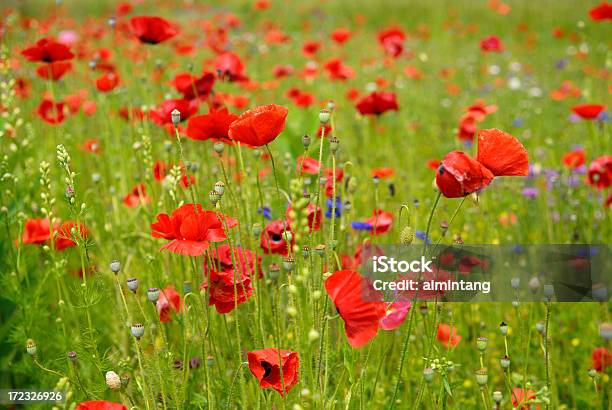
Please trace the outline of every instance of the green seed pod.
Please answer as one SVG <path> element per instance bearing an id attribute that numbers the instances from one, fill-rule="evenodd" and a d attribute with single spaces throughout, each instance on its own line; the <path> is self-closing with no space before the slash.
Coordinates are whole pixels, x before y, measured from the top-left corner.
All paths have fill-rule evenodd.
<path id="1" fill-rule="evenodd" d="M 322 125 L 323 123 L 324 125 L 328 123 L 331 117 L 331 112 L 327 109 L 322 109 L 319 114 L 319 119 Z"/>
<path id="2" fill-rule="evenodd" d="M 428 367 L 423 370 L 423 375 L 424 379 L 428 384 L 432 382 L 434 377 L 434 370 L 430 367 Z"/>
<path id="3" fill-rule="evenodd" d="M 482 387 L 486 385 L 488 381 L 488 373 L 486 368 L 482 368 L 475 371 L 475 375 L 477 384 Z"/>
<path id="4" fill-rule="evenodd" d="M 178 109 L 174 109 L 171 113 L 171 119 L 174 126 L 177 126 L 180 122 L 181 118 L 181 114 L 179 110 Z"/>
<path id="5" fill-rule="evenodd" d="M 225 144 L 221 142 L 216 142 L 215 144 L 214 142 L 213 148 L 216 153 L 219 154 L 223 153 L 225 146 Z"/>
<path id="6" fill-rule="evenodd" d="M 133 336 L 137 339 L 140 339 L 144 334 L 144 330 L 145 330 L 143 325 L 139 323 L 138 323 L 131 325 L 131 332 Z"/>
<path id="7" fill-rule="evenodd" d="M 209 193 L 209 201 L 210 201 L 212 205 L 216 205 L 219 201 L 220 200 L 220 196 L 218 192 L 215 190 L 211 190 Z"/>
<path id="8" fill-rule="evenodd" d="M 285 230 L 283 233 L 283 237 L 286 242 L 289 243 L 292 241 L 293 237 L 293 235 L 291 231 Z"/>
<path id="9" fill-rule="evenodd" d="M 591 378 L 595 378 L 597 374 L 597 371 L 593 368 L 592 368 L 588 370 L 588 374 Z"/>
<path id="10" fill-rule="evenodd" d="M 117 260 L 113 260 L 110 264 L 109 266 L 112 272 L 116 274 L 120 271 L 121 267 L 121 263 Z"/>
<path id="11" fill-rule="evenodd" d="M 310 247 L 307 245 L 303 245 L 302 248 L 302 255 L 304 258 L 308 258 L 310 254 Z"/>
<path id="12" fill-rule="evenodd" d="M 320 244 L 315 247 L 315 252 L 320 256 L 324 256 L 326 247 L 325 246 L 324 244 Z"/>
<path id="13" fill-rule="evenodd" d="M 506 336 L 508 332 L 508 326 L 505 322 L 501 322 L 500 327 L 500 333 L 504 336 Z"/>
<path id="14" fill-rule="evenodd" d="M 221 181 L 219 181 L 215 183 L 214 187 L 214 191 L 216 191 L 217 192 L 219 196 L 223 196 L 223 195 L 225 191 L 225 183 Z"/>
<path id="15" fill-rule="evenodd" d="M 302 145 L 303 145 L 305 150 L 307 150 L 309 147 L 311 143 L 311 138 L 309 135 L 305 134 L 302 138 Z"/>
<path id="16" fill-rule="evenodd" d="M 483 352 L 486 350 L 488 342 L 488 339 L 485 337 L 478 337 L 477 340 L 477 349 L 482 352 Z"/>
<path id="17" fill-rule="evenodd" d="M 26 350 L 28 354 L 32 356 L 36 356 L 37 352 L 37 348 L 36 344 L 32 339 L 28 339 L 26 342 Z"/>
<path id="18" fill-rule="evenodd" d="M 500 404 L 503 398 L 503 394 L 499 391 L 494 391 L 492 396 L 493 400 L 495 403 Z"/>
<path id="19" fill-rule="evenodd" d="M 263 229 L 261 223 L 254 223 L 252 226 L 252 232 L 255 237 L 259 237 L 261 234 Z"/>
<path id="20" fill-rule="evenodd" d="M 502 368 L 503 369 L 508 369 L 511 363 L 510 359 L 508 356 L 504 355 L 500 360 L 500 364 Z"/>
<path id="21" fill-rule="evenodd" d="M 289 255 L 285 257 L 283 261 L 283 266 L 284 270 L 290 272 L 293 270 L 294 266 L 294 258 L 291 256 Z"/>
<path id="22" fill-rule="evenodd" d="M 150 302 L 155 303 L 156 303 L 159 298 L 160 292 L 161 291 L 157 288 L 149 288 L 147 292 L 147 297 Z"/>
<path id="23" fill-rule="evenodd" d="M 271 263 L 268 268 L 268 271 L 270 279 L 275 280 L 279 278 L 280 274 L 280 270 L 279 265 L 275 263 Z"/>
<path id="24" fill-rule="evenodd" d="M 339 140 L 334 136 L 329 139 L 330 146 L 329 144 L 330 151 L 333 155 L 334 154 L 337 152 L 339 145 Z"/>
<path id="25" fill-rule="evenodd" d="M 413 229 L 409 226 L 407 226 L 401 231 L 400 236 L 400 242 L 404 245 L 406 246 L 411 245 L 415 237 L 415 233 Z"/>

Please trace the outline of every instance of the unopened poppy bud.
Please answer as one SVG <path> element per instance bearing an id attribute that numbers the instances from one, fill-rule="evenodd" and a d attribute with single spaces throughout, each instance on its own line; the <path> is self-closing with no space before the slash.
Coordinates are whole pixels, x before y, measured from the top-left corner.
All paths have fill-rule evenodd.
<path id="1" fill-rule="evenodd" d="M 137 339 L 140 339 L 144 334 L 144 330 L 145 330 L 143 325 L 139 323 L 138 323 L 131 325 L 131 332 L 133 336 Z"/>
<path id="2" fill-rule="evenodd" d="M 119 390 L 121 387 L 121 380 L 119 376 L 113 371 L 107 371 L 105 377 L 106 381 L 106 385 L 112 390 Z"/>
<path id="3" fill-rule="evenodd" d="M 305 258 L 309 257 L 310 253 L 310 247 L 307 245 L 303 245 L 302 248 L 302 256 Z"/>
<path id="4" fill-rule="evenodd" d="M 134 278 L 128 278 L 126 282 L 129 289 L 134 293 L 137 291 L 138 287 L 138 279 Z"/>
<path id="5" fill-rule="evenodd" d="M 180 111 L 178 109 L 174 109 L 171 113 L 171 119 L 174 126 L 176 126 L 180 123 L 181 115 Z"/>
<path id="6" fill-rule="evenodd" d="M 36 356 L 37 351 L 37 347 L 35 342 L 32 339 L 28 339 L 26 342 L 26 350 L 28 354 L 32 356 Z"/>
<path id="7" fill-rule="evenodd" d="M 445 220 L 440 223 L 440 229 L 444 234 L 447 231 L 449 226 L 448 221 Z"/>
<path id="8" fill-rule="evenodd" d="M 508 369 L 511 363 L 510 359 L 508 356 L 504 355 L 500 360 L 500 364 L 502 368 L 503 369 Z"/>
<path id="9" fill-rule="evenodd" d="M 268 268 L 268 271 L 270 279 L 275 280 L 280 276 L 280 269 L 279 265 L 275 263 L 271 263 Z"/>
<path id="10" fill-rule="evenodd" d="M 149 301 L 153 303 L 156 303 L 159 298 L 160 292 L 161 291 L 157 288 L 149 288 L 147 292 L 147 296 Z"/>
<path id="11" fill-rule="evenodd" d="M 508 333 L 508 325 L 504 322 L 502 321 L 499 326 L 500 332 L 503 336 L 506 336 Z"/>
<path id="12" fill-rule="evenodd" d="M 315 247 L 315 251 L 319 256 L 323 256 L 325 253 L 325 248 L 326 248 L 324 244 L 320 244 Z"/>
<path id="13" fill-rule="evenodd" d="M 110 264 L 110 269 L 113 273 L 117 274 L 120 271 L 121 267 L 121 263 L 117 260 L 113 260 Z"/>
<path id="14" fill-rule="evenodd" d="M 482 368 L 475 371 L 475 375 L 477 384 L 482 387 L 486 385 L 488 381 L 488 373 L 486 368 Z"/>
<path id="15" fill-rule="evenodd" d="M 607 341 L 611 339 L 612 339 L 612 323 L 607 322 L 605 323 L 600 324 L 599 331 L 601 337 Z"/>
<path id="16" fill-rule="evenodd" d="M 492 395 L 493 401 L 498 404 L 499 404 L 502 402 L 503 396 L 502 392 L 498 391 L 494 391 Z"/>
<path id="17" fill-rule="evenodd" d="M 339 145 L 339 139 L 334 136 L 332 137 L 331 137 L 329 141 L 330 145 L 329 145 L 331 154 L 335 154 L 337 152 Z"/>
<path id="18" fill-rule="evenodd" d="M 410 226 L 407 226 L 401 231 L 400 236 L 400 242 L 404 245 L 409 245 L 413 242 L 415 235 L 414 231 L 413 230 Z"/>
<path id="19" fill-rule="evenodd" d="M 320 335 L 318 331 L 314 329 L 311 329 L 308 334 L 308 339 L 311 343 L 312 342 L 316 340 L 320 337 Z"/>
<path id="20" fill-rule="evenodd" d="M 220 196 L 218 192 L 214 190 L 211 190 L 209 193 L 208 198 L 209 196 L 209 201 L 210 201 L 212 205 L 216 205 L 219 201 L 220 200 Z"/>
<path id="21" fill-rule="evenodd" d="M 215 361 L 213 356 L 208 356 L 207 359 L 207 364 L 210 368 L 211 367 L 214 365 Z"/>
<path id="22" fill-rule="evenodd" d="M 218 196 L 223 196 L 223 195 L 225 191 L 225 183 L 221 181 L 217 181 L 214 186 L 214 190 L 220 195 Z"/>
<path id="23" fill-rule="evenodd" d="M 289 306 L 288 308 L 287 306 L 286 313 L 291 317 L 295 317 L 297 314 L 297 309 L 295 307 L 291 306 Z"/>
<path id="24" fill-rule="evenodd" d="M 477 340 L 477 349 L 482 352 L 483 352 L 486 350 L 488 343 L 488 339 L 485 337 L 478 337 Z"/>
<path id="25" fill-rule="evenodd" d="M 305 150 L 307 150 L 309 147 L 311 143 L 311 138 L 309 135 L 305 134 L 302 138 L 302 145 L 303 145 Z"/>
<path id="26" fill-rule="evenodd" d="M 356 177 L 350 177 L 347 184 L 347 189 L 349 192 L 350 193 L 355 193 L 355 192 L 357 188 L 357 181 Z"/>
<path id="27" fill-rule="evenodd" d="M 261 223 L 254 223 L 252 226 L 252 232 L 255 237 L 259 237 L 261 235 L 262 231 L 262 227 Z"/>
<path id="28" fill-rule="evenodd" d="M 424 380 L 428 383 L 430 383 L 433 381 L 434 375 L 434 370 L 430 367 L 428 367 L 423 370 L 423 376 Z"/>
<path id="29" fill-rule="evenodd" d="M 283 267 L 285 271 L 292 271 L 294 266 L 294 259 L 293 257 L 289 255 L 290 256 L 285 257 L 283 261 Z"/>
<path id="30" fill-rule="evenodd" d="M 324 125 L 328 123 L 331 117 L 331 112 L 327 109 L 322 109 L 319 114 L 319 121 Z"/>
<path id="31" fill-rule="evenodd" d="M 218 154 L 220 154 L 224 151 L 225 145 L 224 143 L 220 142 L 215 142 L 213 146 L 214 151 Z"/>

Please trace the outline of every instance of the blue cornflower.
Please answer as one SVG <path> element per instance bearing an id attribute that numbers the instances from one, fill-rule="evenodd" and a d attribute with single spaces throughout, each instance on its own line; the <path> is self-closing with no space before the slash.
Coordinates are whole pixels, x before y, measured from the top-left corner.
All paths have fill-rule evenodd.
<path id="1" fill-rule="evenodd" d="M 335 200 L 336 204 L 335 205 L 335 217 L 337 218 L 341 216 L 343 205 L 340 198 L 336 196 Z M 330 218 L 332 217 L 333 205 L 332 199 L 327 199 L 326 202 L 327 210 L 325 213 L 326 218 Z"/>
<path id="2" fill-rule="evenodd" d="M 263 214 L 264 218 L 268 220 L 272 220 L 270 207 L 264 206 L 266 207 L 262 207 L 258 208 L 257 213 L 259 214 Z"/>

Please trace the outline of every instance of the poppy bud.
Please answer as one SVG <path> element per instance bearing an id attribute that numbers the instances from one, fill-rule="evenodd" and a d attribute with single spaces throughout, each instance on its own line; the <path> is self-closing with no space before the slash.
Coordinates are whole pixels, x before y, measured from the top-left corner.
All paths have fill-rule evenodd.
<path id="1" fill-rule="evenodd" d="M 170 151 L 172 148 L 172 142 L 168 140 L 165 140 L 164 143 L 164 148 L 166 151 Z"/>
<path id="2" fill-rule="evenodd" d="M 508 333 L 508 325 L 506 323 L 502 321 L 499 328 L 500 329 L 500 333 L 504 336 L 506 336 Z"/>
<path id="3" fill-rule="evenodd" d="M 434 370 L 430 367 L 428 367 L 423 370 L 423 375 L 424 379 L 428 384 L 432 382 L 433 380 L 434 374 Z"/>
<path id="4" fill-rule="evenodd" d="M 482 387 L 486 385 L 488 381 L 488 373 L 486 368 L 482 368 L 475 371 L 475 375 L 477 384 Z"/>
<path id="5" fill-rule="evenodd" d="M 209 193 L 209 201 L 210 201 L 212 205 L 216 205 L 219 201 L 220 200 L 220 196 L 218 192 L 214 190 L 211 190 Z"/>
<path id="6" fill-rule="evenodd" d="M 293 257 L 289 255 L 290 256 L 285 257 L 283 261 L 283 266 L 284 270 L 289 272 L 293 270 L 294 264 L 294 259 Z"/>
<path id="7" fill-rule="evenodd" d="M 129 289 L 134 293 L 137 291 L 138 287 L 138 279 L 134 278 L 128 278 L 126 282 Z"/>
<path id="8" fill-rule="evenodd" d="M 107 371 L 105 377 L 107 386 L 112 390 L 117 390 L 121 388 L 121 381 L 119 376 L 113 371 Z"/>
<path id="9" fill-rule="evenodd" d="M 180 123 L 181 118 L 181 114 L 179 110 L 175 108 L 171 113 L 171 118 L 172 122 L 175 127 Z"/>
<path id="10" fill-rule="evenodd" d="M 252 228 L 252 232 L 255 237 L 259 237 L 261 234 L 263 229 L 261 223 L 253 223 Z"/>
<path id="11" fill-rule="evenodd" d="M 332 101 L 328 101 L 327 105 L 327 109 L 332 112 L 335 107 L 335 103 Z"/>
<path id="12" fill-rule="evenodd" d="M 500 364 L 503 370 L 504 369 L 508 369 L 510 365 L 511 362 L 509 357 L 505 355 L 500 359 Z"/>
<path id="13" fill-rule="evenodd" d="M 110 269 L 113 273 L 117 274 L 120 271 L 121 267 L 121 263 L 117 260 L 113 260 L 110 264 Z"/>
<path id="14" fill-rule="evenodd" d="M 220 195 L 218 196 L 223 196 L 223 195 L 225 191 L 225 186 L 224 182 L 220 181 L 217 181 L 214 186 L 214 190 Z"/>
<path id="15" fill-rule="evenodd" d="M 329 141 L 330 143 L 330 151 L 333 155 L 334 154 L 337 152 L 339 144 L 339 140 L 334 136 L 332 137 L 331 137 Z"/>
<path id="16" fill-rule="evenodd" d="M 253 152 L 252 153 L 254 158 L 258 159 L 261 155 L 261 151 L 258 149 L 253 149 Z"/>
<path id="17" fill-rule="evenodd" d="M 37 351 L 37 347 L 35 343 L 32 339 L 28 339 L 26 342 L 26 350 L 28 354 L 32 356 L 36 356 Z"/>
<path id="18" fill-rule="evenodd" d="M 275 280 L 280 276 L 280 270 L 279 265 L 275 263 L 271 263 L 268 268 L 269 274 L 270 279 Z"/>
<path id="19" fill-rule="evenodd" d="M 289 306 L 288 308 L 287 306 L 286 313 L 291 317 L 295 317 L 297 314 L 297 309 L 295 307 L 291 306 Z"/>
<path id="20" fill-rule="evenodd" d="M 355 192 L 357 188 L 357 179 L 354 177 L 350 177 L 347 183 L 347 189 L 351 194 Z"/>
<path id="21" fill-rule="evenodd" d="M 143 325 L 139 323 L 138 323 L 131 325 L 131 332 L 133 336 L 137 339 L 140 339 L 144 334 L 144 330 L 145 330 Z"/>
<path id="22" fill-rule="evenodd" d="M 493 401 L 498 404 L 500 404 L 503 398 L 503 394 L 499 391 L 494 391 L 492 395 Z"/>
<path id="23" fill-rule="evenodd" d="M 327 109 L 322 109 L 319 114 L 319 119 L 322 125 L 323 123 L 324 125 L 328 123 L 331 117 L 331 114 L 329 110 Z"/>
<path id="24" fill-rule="evenodd" d="M 477 347 L 479 351 L 483 352 L 486 350 L 488 342 L 488 339 L 485 337 L 478 337 L 477 340 Z"/>
<path id="25" fill-rule="evenodd" d="M 305 134 L 302 138 L 302 145 L 303 145 L 305 150 L 307 150 L 309 147 L 311 142 L 311 138 L 309 135 Z"/>
<path id="26" fill-rule="evenodd" d="M 157 288 L 149 288 L 147 294 L 148 300 L 152 302 L 152 303 L 156 303 L 159 298 L 160 292 L 161 291 Z"/>
<path id="27" fill-rule="evenodd" d="M 221 142 L 215 142 L 213 146 L 214 151 L 218 154 L 221 154 L 224 150 L 225 144 Z"/>
<path id="28" fill-rule="evenodd" d="M 535 276 L 531 278 L 529 282 L 529 287 L 532 292 L 535 293 L 540 289 L 541 284 L 539 280 L 536 276 Z"/>
<path id="29" fill-rule="evenodd" d="M 409 245 L 413 242 L 415 236 L 414 232 L 410 226 L 407 226 L 401 231 L 400 236 L 400 242 L 404 245 L 408 246 Z"/>
<path id="30" fill-rule="evenodd" d="M 445 220 L 440 223 L 440 230 L 441 230 L 443 234 L 448 230 L 449 224 L 448 226 L 448 221 Z"/>

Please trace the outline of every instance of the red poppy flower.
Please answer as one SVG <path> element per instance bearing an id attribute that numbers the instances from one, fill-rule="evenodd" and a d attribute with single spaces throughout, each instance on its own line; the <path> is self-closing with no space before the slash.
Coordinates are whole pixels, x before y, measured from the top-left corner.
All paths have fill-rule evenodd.
<path id="1" fill-rule="evenodd" d="M 326 197 L 331 198 L 334 196 L 334 187 L 333 168 L 327 168 L 324 173 L 326 178 L 325 189 Z M 340 189 L 340 184 L 339 184 L 342 180 L 345 172 L 341 169 L 335 169 L 335 193 L 337 197 Z"/>
<path id="2" fill-rule="evenodd" d="M 233 285 L 234 281 L 241 282 L 249 277 L 254 278 L 262 277 L 261 262 L 261 256 L 256 257 L 255 253 L 247 249 L 237 246 L 233 247 L 233 256 L 231 251 L 232 249 L 228 244 L 222 244 L 209 251 L 208 256 L 204 261 L 204 273 L 213 281 L 223 280 L 227 285 Z"/>
<path id="3" fill-rule="evenodd" d="M 293 71 L 293 66 L 289 65 L 278 65 L 274 67 L 273 72 L 273 76 L 278 79 L 286 77 L 292 74 L 294 70 Z"/>
<path id="4" fill-rule="evenodd" d="M 98 90 L 102 92 L 108 92 L 112 90 L 119 84 L 120 80 L 118 75 L 114 72 L 109 72 L 104 74 L 100 77 L 96 79 L 95 83 Z"/>
<path id="5" fill-rule="evenodd" d="M 339 270 L 325 280 L 325 288 L 329 296 L 343 320 L 345 325 L 345 332 L 350 345 L 355 348 L 363 346 L 376 336 L 379 326 L 379 320 L 385 316 L 385 307 L 381 301 L 382 295 L 370 287 L 368 282 L 360 276 L 357 272 L 349 270 Z"/>
<path id="6" fill-rule="evenodd" d="M 79 149 L 85 152 L 87 152 L 95 154 L 99 154 L 101 151 L 101 146 L 98 140 L 94 139 L 90 139 L 85 141 L 80 145 L 79 144 Z"/>
<path id="7" fill-rule="evenodd" d="M 64 121 L 65 117 L 64 110 L 65 105 L 64 102 L 53 102 L 52 100 L 45 98 L 40 104 L 37 109 L 37 113 L 43 121 L 49 124 L 58 124 Z"/>
<path id="8" fill-rule="evenodd" d="M 328 73 L 330 80 L 346 80 L 354 77 L 355 73 L 354 69 L 349 66 L 344 64 L 339 58 L 335 58 L 328 61 L 324 66 L 325 69 Z"/>
<path id="9" fill-rule="evenodd" d="M 306 213 L 307 221 L 310 232 L 316 231 L 320 229 L 321 225 L 322 217 L 322 212 L 320 208 L 316 208 L 315 204 L 309 203 L 306 208 Z M 289 206 L 286 211 L 286 216 L 287 222 L 291 228 L 293 222 L 290 216 L 292 212 L 292 208 L 293 207 Z M 314 210 L 317 209 L 317 211 Z"/>
<path id="10" fill-rule="evenodd" d="M 584 119 L 593 119 L 597 118 L 602 111 L 606 109 L 606 105 L 596 104 L 579 104 L 572 107 L 572 111 L 580 117 Z"/>
<path id="11" fill-rule="evenodd" d="M 24 229 L 21 240 L 23 244 L 34 244 L 41 245 L 48 241 L 50 237 L 50 226 L 48 218 L 37 218 L 35 219 L 28 219 L 25 224 Z"/>
<path id="12" fill-rule="evenodd" d="M 180 295 L 172 286 L 168 286 L 160 292 L 160 296 L 156 303 L 156 307 L 160 318 L 160 321 L 164 323 L 171 322 L 171 317 L 170 315 L 171 311 L 180 312 L 182 305 Z"/>
<path id="13" fill-rule="evenodd" d="M 321 47 L 321 43 L 314 41 L 305 41 L 302 47 L 302 52 L 305 56 L 310 58 L 314 56 L 319 50 Z"/>
<path id="14" fill-rule="evenodd" d="M 45 79 L 50 80 L 56 81 L 62 78 L 72 67 L 72 63 L 69 61 L 59 61 L 41 65 L 37 68 L 36 72 L 38 76 Z"/>
<path id="15" fill-rule="evenodd" d="M 386 212 L 380 209 L 376 209 L 371 217 L 365 220 L 364 222 L 372 226 L 371 231 L 371 235 L 378 235 L 386 233 L 390 230 L 393 222 L 394 217 L 392 213 Z"/>
<path id="16" fill-rule="evenodd" d="M 590 18 L 594 21 L 599 21 L 612 20 L 612 4 L 605 1 L 598 5 L 592 8 L 589 12 Z"/>
<path id="17" fill-rule="evenodd" d="M 197 113 L 198 108 L 198 104 L 197 100 L 174 99 L 170 99 L 163 102 L 158 108 L 151 111 L 149 115 L 152 121 L 159 125 L 172 124 L 172 119 L 171 114 L 176 108 L 180 113 L 180 121 L 182 122 Z"/>
<path id="18" fill-rule="evenodd" d="M 612 156 L 606 155 L 595 159 L 591 163 L 588 168 L 587 175 L 587 179 L 589 184 L 599 189 L 608 188 L 612 183 Z"/>
<path id="19" fill-rule="evenodd" d="M 138 38 L 140 42 L 150 44 L 157 44 L 165 41 L 173 37 L 177 34 L 177 30 L 173 27 L 171 23 L 161 17 L 149 16 L 140 16 L 136 17 L 132 17 L 130 21 L 133 34 Z"/>
<path id="20" fill-rule="evenodd" d="M 372 170 L 372 177 L 381 179 L 388 178 L 393 176 L 395 172 L 393 168 L 387 167 L 384 167 L 380 168 L 376 168 Z"/>
<path id="21" fill-rule="evenodd" d="M 288 112 L 287 108 L 274 104 L 258 106 L 247 111 L 240 115 L 229 127 L 229 138 L 236 141 L 249 145 L 257 147 L 265 145 L 274 140 L 285 128 L 285 123 Z"/>
<path id="22" fill-rule="evenodd" d="M 314 159 L 315 158 L 299 156 L 297 159 L 297 163 L 296 172 L 299 174 L 305 173 L 306 174 L 317 175 L 321 167 L 321 165 L 318 160 Z"/>
<path id="23" fill-rule="evenodd" d="M 22 51 L 22 55 L 26 57 L 26 59 L 30 61 L 50 63 L 72 59 L 74 55 L 66 45 L 57 42 L 51 38 L 44 38 L 37 41 L 35 45 L 28 48 Z"/>
<path id="24" fill-rule="evenodd" d="M 260 244 L 260 248 L 267 254 L 278 254 L 286 256 L 288 253 L 288 249 L 287 244 L 283 236 L 285 230 L 290 232 L 289 226 L 282 220 L 275 220 L 266 225 L 261 235 Z M 293 246 L 293 239 L 291 244 Z"/>
<path id="25" fill-rule="evenodd" d="M 76 228 L 76 223 L 73 221 L 66 221 L 59 226 L 56 231 L 55 240 L 55 249 L 59 251 L 63 250 L 69 247 L 76 246 L 76 243 L 71 239 L 75 236 L 72 234 L 73 228 Z M 78 230 L 78 234 L 83 238 L 87 237 L 88 233 L 84 225 L 80 224 Z"/>
<path id="26" fill-rule="evenodd" d="M 248 81 L 248 77 L 244 73 L 245 67 L 239 56 L 231 52 L 226 52 L 219 55 L 215 61 L 214 65 L 221 79 L 233 82 L 237 82 Z"/>
<path id="27" fill-rule="evenodd" d="M 125 120 L 142 120 L 145 118 L 146 114 L 139 108 L 134 107 L 131 110 L 125 107 L 119 109 L 119 116 Z"/>
<path id="28" fill-rule="evenodd" d="M 251 278 L 246 277 L 234 286 L 234 284 L 228 284 L 223 280 L 219 280 L 215 281 L 211 280 L 207 280 L 201 287 L 208 290 L 209 294 L 209 306 L 215 306 L 217 312 L 222 314 L 231 312 L 238 305 L 244 303 L 251 298 L 253 291 L 251 280 Z"/>
<path id="29" fill-rule="evenodd" d="M 490 36 L 485 38 L 480 41 L 480 47 L 483 52 L 502 52 L 504 49 L 503 43 L 501 41 L 497 36 Z"/>
<path id="30" fill-rule="evenodd" d="M 585 154 L 584 150 L 580 149 L 576 149 L 565 154 L 562 159 L 563 164 L 567 167 L 571 169 L 577 168 L 582 166 L 585 162 Z"/>
<path id="31" fill-rule="evenodd" d="M 159 250 L 167 249 L 174 253 L 192 256 L 202 255 L 208 248 L 211 242 L 221 242 L 226 239 L 225 226 L 232 228 L 237 225 L 237 220 L 213 211 L 204 211 L 201 205 L 185 204 L 178 208 L 169 216 L 163 213 L 157 215 L 157 222 L 151 224 L 152 231 L 151 236 L 157 238 L 163 238 L 171 241 Z"/>
<path id="32" fill-rule="evenodd" d="M 145 186 L 142 182 L 134 187 L 125 197 L 124 195 L 123 201 L 126 206 L 131 208 L 139 206 L 139 205 L 148 204 L 151 202 L 151 199 L 146 195 Z"/>
<path id="33" fill-rule="evenodd" d="M 378 39 L 379 43 L 383 48 L 386 54 L 390 56 L 395 58 L 399 57 L 402 53 L 404 49 L 403 43 L 406 37 L 404 31 L 398 28 L 390 28 L 382 31 L 378 34 Z"/>
<path id="34" fill-rule="evenodd" d="M 206 71 L 198 78 L 188 73 L 184 73 L 176 75 L 172 82 L 178 92 L 182 94 L 184 99 L 189 100 L 196 98 L 207 98 L 210 94 L 213 88 L 215 80 L 215 75 L 211 72 Z"/>
<path id="35" fill-rule="evenodd" d="M 439 324 L 437 334 L 437 340 L 441 343 L 446 347 L 454 347 L 461 341 L 462 337 L 457 335 L 457 329 L 455 325 L 453 325 L 451 333 L 451 326 L 447 324 Z"/>
<path id="36" fill-rule="evenodd" d="M 294 99 L 293 97 L 293 101 L 296 107 L 302 108 L 306 108 L 311 106 L 315 103 L 315 99 L 314 95 L 311 94 L 306 92 L 300 92 Z"/>
<path id="37" fill-rule="evenodd" d="M 161 181 L 166 177 L 169 166 L 168 164 L 163 161 L 159 160 L 154 163 L 153 169 L 153 173 L 155 180 L 160 181 Z"/>
<path id="38" fill-rule="evenodd" d="M 448 198 L 453 198 L 465 196 L 484 188 L 489 185 L 495 176 L 525 176 L 528 172 L 528 157 L 527 152 L 521 143 L 513 136 L 496 129 L 489 129 L 479 131 L 478 142 L 478 152 L 475 160 L 464 153 L 459 151 L 453 151 L 446 155 L 442 161 L 436 176 L 436 183 L 442 194 Z"/>
<path id="39" fill-rule="evenodd" d="M 95 401 L 88 401 L 79 403 L 76 407 L 76 410 L 127 410 L 126 406 L 122 404 L 101 400 Z"/>
<path id="40" fill-rule="evenodd" d="M 522 410 L 533 410 L 531 409 L 539 410 L 540 406 L 536 404 L 532 405 L 532 401 L 536 399 L 536 392 L 532 390 L 528 390 L 521 388 L 513 388 L 512 391 L 512 398 L 511 396 L 512 406 L 515 408 L 519 407 Z"/>
<path id="41" fill-rule="evenodd" d="M 604 347 L 599 347 L 592 350 L 592 368 L 599 372 L 604 372 L 607 367 L 612 365 L 612 352 Z"/>
<path id="42" fill-rule="evenodd" d="M 356 107 L 362 115 L 380 115 L 387 111 L 392 110 L 397 111 L 399 108 L 397 103 L 396 94 L 392 92 L 372 92 L 372 93 L 364 97 L 357 103 Z"/>
<path id="43" fill-rule="evenodd" d="M 253 351 L 247 353 L 250 372 L 258 379 L 261 388 L 271 388 L 277 391 L 281 396 L 285 396 L 298 382 L 298 378 L 299 360 L 298 353 L 290 351 L 270 348 L 266 349 Z M 281 366 L 282 368 L 282 381 L 281 378 Z"/>
<path id="44" fill-rule="evenodd" d="M 238 118 L 238 116 L 228 111 L 227 108 L 218 109 L 211 108 L 207 114 L 196 116 L 189 119 L 186 133 L 188 137 L 194 140 L 219 140 L 228 143 L 233 142 L 229 139 L 228 134 L 230 125 Z"/>
<path id="45" fill-rule="evenodd" d="M 343 44 L 349 40 L 351 36 L 351 32 L 346 28 L 338 28 L 331 32 L 330 36 L 333 41 L 339 44 Z"/>

